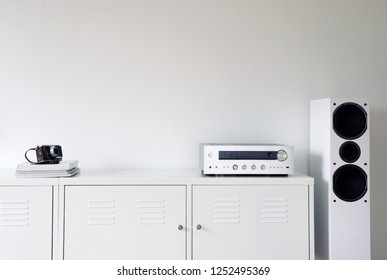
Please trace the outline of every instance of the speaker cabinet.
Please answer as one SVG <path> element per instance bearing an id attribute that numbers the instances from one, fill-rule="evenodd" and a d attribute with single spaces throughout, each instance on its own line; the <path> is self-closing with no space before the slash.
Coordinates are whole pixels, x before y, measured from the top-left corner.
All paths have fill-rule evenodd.
<path id="1" fill-rule="evenodd" d="M 370 156 L 369 141 L 369 103 L 365 100 L 322 99 L 311 101 L 310 114 L 310 175 L 315 178 L 315 231 L 316 259 L 370 259 L 370 191 L 369 160 Z"/>

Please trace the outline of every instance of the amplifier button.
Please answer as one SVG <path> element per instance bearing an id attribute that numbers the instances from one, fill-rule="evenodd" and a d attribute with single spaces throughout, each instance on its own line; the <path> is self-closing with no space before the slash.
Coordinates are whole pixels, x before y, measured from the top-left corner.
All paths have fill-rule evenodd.
<path id="1" fill-rule="evenodd" d="M 237 170 L 238 169 L 238 165 L 234 164 L 233 166 L 233 170 Z"/>

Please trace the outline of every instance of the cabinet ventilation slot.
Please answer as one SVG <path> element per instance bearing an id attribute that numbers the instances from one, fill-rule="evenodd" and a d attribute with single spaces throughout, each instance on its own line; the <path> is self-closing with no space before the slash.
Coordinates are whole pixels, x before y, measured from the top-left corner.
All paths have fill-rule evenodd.
<path id="1" fill-rule="evenodd" d="M 115 200 L 88 200 L 87 206 L 88 210 L 87 214 L 87 224 L 90 225 L 114 225 L 115 223 Z"/>
<path id="2" fill-rule="evenodd" d="M 165 204 L 164 200 L 148 200 L 142 199 L 144 200 L 138 200 L 137 203 L 137 223 L 140 224 L 146 225 L 153 224 L 164 224 L 165 220 Z"/>
<path id="3" fill-rule="evenodd" d="M 29 226 L 29 200 L 19 200 L 17 201 L 0 201 L 0 227 L 10 227 Z"/>
<path id="4" fill-rule="evenodd" d="M 262 223 L 288 223 L 288 199 L 262 199 L 261 202 L 261 219 Z"/>
<path id="5" fill-rule="evenodd" d="M 240 200 L 241 199 L 238 198 L 234 199 L 214 199 L 213 209 L 214 213 L 214 223 L 221 224 L 227 224 L 240 223 Z"/>

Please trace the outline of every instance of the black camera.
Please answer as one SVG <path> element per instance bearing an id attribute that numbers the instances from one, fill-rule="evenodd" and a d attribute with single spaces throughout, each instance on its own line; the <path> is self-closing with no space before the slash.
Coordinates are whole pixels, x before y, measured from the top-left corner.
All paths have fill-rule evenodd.
<path id="1" fill-rule="evenodd" d="M 35 147 L 37 148 L 32 148 L 26 151 L 25 156 L 25 157 L 30 163 L 45 164 L 55 164 L 59 163 L 62 159 L 63 153 L 62 155 L 62 150 L 61 146 L 57 145 L 42 145 L 40 146 Z M 27 154 L 29 150 L 35 150 L 36 152 L 36 156 L 37 162 L 32 162 L 32 161 L 28 159 Z"/>

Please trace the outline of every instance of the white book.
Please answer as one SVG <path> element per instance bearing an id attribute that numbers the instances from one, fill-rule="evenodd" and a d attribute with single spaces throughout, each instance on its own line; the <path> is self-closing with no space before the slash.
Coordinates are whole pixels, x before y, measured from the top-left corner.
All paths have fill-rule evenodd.
<path id="1" fill-rule="evenodd" d="M 50 178 L 67 177 L 71 177 L 79 173 L 80 171 L 80 169 L 76 167 L 69 171 L 50 171 L 46 172 L 40 171 L 42 172 L 37 171 L 31 172 L 16 172 L 16 177 L 21 178 Z"/>
<path id="2" fill-rule="evenodd" d="M 64 171 L 71 170 L 77 167 L 78 165 L 78 160 L 72 160 L 70 161 L 62 161 L 57 164 L 35 164 L 27 162 L 19 164 L 17 167 L 17 172 L 26 172 L 43 171 L 47 172 L 48 171 Z"/>
<path id="3" fill-rule="evenodd" d="M 73 172 L 79 168 L 77 167 L 74 168 L 69 170 L 31 170 L 25 171 L 21 170 L 17 170 L 16 173 L 21 174 L 64 174 Z"/>

